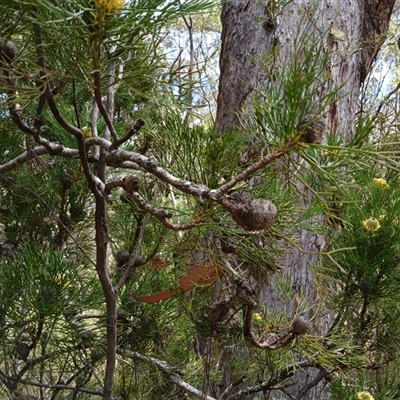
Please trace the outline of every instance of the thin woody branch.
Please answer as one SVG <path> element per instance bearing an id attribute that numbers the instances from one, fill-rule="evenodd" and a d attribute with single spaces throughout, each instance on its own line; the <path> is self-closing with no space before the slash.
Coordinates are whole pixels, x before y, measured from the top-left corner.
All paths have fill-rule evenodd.
<path id="1" fill-rule="evenodd" d="M 256 172 L 262 169 L 289 151 L 297 145 L 297 142 L 288 141 L 282 148 L 270 153 L 241 172 L 235 176 L 229 181 L 224 184 L 217 189 L 210 192 L 210 198 L 214 199 L 217 201 L 227 192 L 234 187 L 238 183 L 246 179 L 251 175 Z"/>
<path id="2" fill-rule="evenodd" d="M 170 184 L 174 187 L 183 192 L 189 194 L 202 198 L 206 198 L 208 193 L 210 190 L 207 186 L 194 183 L 190 181 L 180 179 L 171 174 L 163 168 L 159 166 L 157 162 L 149 158 L 138 153 L 131 152 L 124 150 L 112 150 L 106 157 L 107 164 L 112 164 L 117 165 L 123 162 L 129 161 L 136 164 L 145 171 L 155 176 L 164 182 Z"/>
<path id="3" fill-rule="evenodd" d="M 119 139 L 109 115 L 102 102 L 101 85 L 101 78 L 100 73 L 99 71 L 95 71 L 93 75 L 94 81 L 94 95 L 96 103 L 98 107 L 99 111 L 103 118 L 109 131 L 110 131 L 112 137 L 114 141 L 118 141 Z"/>
<path id="4" fill-rule="evenodd" d="M 27 361 L 25 365 L 21 368 L 17 375 L 13 376 L 11 380 L 10 390 L 11 389 L 16 389 L 21 380 L 27 371 L 29 370 L 36 365 L 38 365 L 43 362 L 50 358 L 52 356 L 49 354 L 44 354 L 39 357 L 35 359 Z"/>
<path id="5" fill-rule="evenodd" d="M 19 129 L 24 133 L 29 135 L 34 136 L 36 132 L 32 129 L 26 123 L 20 115 L 15 105 L 12 105 L 9 109 L 10 116 L 12 120 Z"/>
<path id="6" fill-rule="evenodd" d="M 14 106 L 9 109 L 10 115 L 12 120 L 19 129 L 24 133 L 31 136 L 36 143 L 43 146 L 48 150 L 48 154 L 53 155 L 57 154 L 57 152 L 60 146 L 55 147 L 48 140 L 44 138 L 39 134 L 40 128 L 36 128 L 32 129 L 24 120 L 21 116 L 18 110 Z M 35 122 L 33 124 L 35 127 Z M 35 120 L 38 121 L 38 118 Z"/>
<path id="7" fill-rule="evenodd" d="M 85 141 L 85 147 L 86 151 L 88 151 L 90 147 L 96 145 L 108 150 L 111 148 L 111 142 L 103 138 L 96 136 L 89 138 Z"/>
<path id="8" fill-rule="evenodd" d="M 220 396 L 219 400 L 224 400 L 232 391 L 232 390 L 238 386 L 243 383 L 243 381 L 247 378 L 248 374 L 247 373 L 243 375 L 240 378 L 228 385 L 226 389 L 224 391 Z"/>
<path id="9" fill-rule="evenodd" d="M 151 213 L 147 213 L 144 218 L 141 222 L 137 235 L 136 234 L 130 258 L 127 264 L 126 269 L 123 275 L 115 287 L 115 291 L 118 292 L 131 275 L 131 272 L 140 255 L 139 253 L 141 244 L 143 239 L 143 236 L 150 218 Z M 153 197 L 151 206 L 152 205 L 153 207 L 160 193 L 160 188 L 158 185 Z"/>
<path id="10" fill-rule="evenodd" d="M 75 158 L 79 157 L 79 152 L 75 149 L 65 148 L 61 145 L 57 143 L 50 143 L 51 153 L 49 153 L 48 147 L 40 146 L 32 149 L 21 154 L 15 158 L 1 165 L 0 166 L 0 173 L 8 172 L 25 163 L 39 156 L 50 154 L 57 155 L 61 157 L 70 158 Z"/>
<path id="11" fill-rule="evenodd" d="M 188 223 L 182 224 L 174 224 L 168 221 L 169 218 L 172 218 L 173 215 L 171 211 L 167 211 L 163 209 L 157 208 L 146 202 L 146 201 L 141 195 L 136 192 L 133 192 L 129 194 L 139 207 L 154 216 L 162 223 L 167 227 L 173 230 L 187 230 L 192 228 L 198 225 L 198 221 L 193 221 Z"/>
<path id="12" fill-rule="evenodd" d="M 92 176 L 89 166 L 83 133 L 82 130 L 74 126 L 67 121 L 61 114 L 55 101 L 50 89 L 47 84 L 46 88 L 47 92 L 46 98 L 49 105 L 51 111 L 54 117 L 61 127 L 75 136 L 77 141 L 78 145 L 79 156 L 81 161 L 82 167 L 89 186 L 93 194 L 97 197 L 103 195 L 98 192 L 97 188 Z"/>
<path id="13" fill-rule="evenodd" d="M 123 275 L 120 279 L 118 283 L 115 285 L 114 290 L 118 293 L 121 288 L 126 282 L 129 278 L 131 276 L 132 270 L 137 264 L 136 263 L 140 256 L 139 251 L 141 243 L 142 243 L 143 235 L 149 220 L 150 214 L 147 214 L 145 218 L 140 225 L 139 232 L 135 240 L 133 248 L 132 253 L 127 263 L 122 266 L 125 270 Z M 139 263 L 140 266 L 143 263 Z"/>
<path id="14" fill-rule="evenodd" d="M 225 301 L 223 305 L 225 308 L 224 312 L 225 314 L 224 318 L 227 318 L 230 309 L 239 299 L 245 306 L 243 320 L 243 333 L 248 342 L 255 347 L 262 349 L 275 350 L 283 347 L 289 344 L 296 335 L 292 332 L 282 336 L 272 333 L 264 333 L 262 342 L 256 339 L 252 325 L 253 323 L 253 313 L 258 304 L 252 299 L 255 293 L 253 288 L 234 271 L 228 260 L 222 255 L 220 238 L 215 238 L 215 243 L 219 253 L 221 260 L 228 271 L 232 272 L 235 277 L 236 288 L 236 293 L 232 296 L 230 301 Z M 221 307 L 217 304 L 214 308 L 215 309 L 211 314 L 215 320 L 211 319 L 213 326 L 217 326 L 217 323 L 221 321 L 221 313 L 220 311 L 218 316 L 216 312 L 217 308 L 221 311 Z"/>
<path id="15" fill-rule="evenodd" d="M 99 115 L 99 109 L 96 100 L 93 98 L 92 112 L 89 124 L 91 128 L 92 136 L 95 137 L 99 137 L 98 132 L 97 126 Z M 96 158 L 99 158 L 100 154 L 100 149 L 97 145 L 94 150 Z"/>
<path id="16" fill-rule="evenodd" d="M 197 389 L 191 385 L 186 382 L 178 376 L 175 374 L 169 374 L 171 375 L 167 375 L 167 378 L 178 386 L 186 392 L 192 395 L 201 400 L 216 400 L 215 398 L 207 395 L 203 392 Z"/>
<path id="17" fill-rule="evenodd" d="M 302 388 L 297 398 L 299 400 L 312 388 L 317 385 L 320 381 L 330 375 L 333 371 L 328 371 L 325 369 L 321 367 L 321 372 L 310 382 Z"/>
<path id="18" fill-rule="evenodd" d="M 117 187 L 123 188 L 127 193 L 136 203 L 140 208 L 152 215 L 156 217 L 162 223 L 167 227 L 173 230 L 187 230 L 192 228 L 198 225 L 199 221 L 194 221 L 184 224 L 174 224 L 168 221 L 169 218 L 172 218 L 173 214 L 171 211 L 167 211 L 163 209 L 158 208 L 153 205 L 148 203 L 137 191 L 139 189 L 140 183 L 139 178 L 133 175 L 129 175 L 119 180 L 108 182 L 105 186 L 104 193 L 107 197 L 111 192 L 111 191 Z"/>
<path id="19" fill-rule="evenodd" d="M 79 391 L 77 392 L 89 394 L 100 397 L 103 396 L 103 391 L 101 390 L 88 389 L 83 387 L 71 386 L 64 384 L 55 384 L 53 385 L 40 382 L 35 382 L 28 380 L 23 379 L 19 382 L 24 385 L 37 387 L 49 389 L 54 390 L 58 390 L 56 391 L 62 390 Z M 113 400 L 118 400 L 117 399 L 114 395 Z M 14 393 L 19 393 L 16 391 L 14 391 Z"/>
<path id="20" fill-rule="evenodd" d="M 245 308 L 243 322 L 244 322 L 243 331 L 244 337 L 254 346 L 261 349 L 275 350 L 283 347 L 289 344 L 294 339 L 294 334 L 290 333 L 281 337 L 271 333 L 265 333 L 263 342 L 258 341 L 255 337 L 254 331 L 252 327 L 253 319 L 253 314 L 257 304 L 253 299 L 254 291 L 246 282 L 238 278 L 237 277 L 236 284 L 238 285 L 237 296 L 246 306 Z"/>
<path id="21" fill-rule="evenodd" d="M 110 59 L 120 57 L 127 48 L 132 44 L 133 40 L 137 37 L 141 30 L 137 29 L 133 31 L 126 42 L 121 46 L 114 51 L 109 55 Z"/>
<path id="22" fill-rule="evenodd" d="M 245 396 L 250 394 L 259 392 L 265 390 L 274 390 L 276 385 L 280 383 L 296 373 L 295 372 L 299 369 L 306 368 L 315 367 L 315 365 L 307 360 L 303 361 L 289 365 L 283 369 L 273 378 L 265 382 L 245 388 L 226 398 L 226 400 L 237 400 L 241 399 Z"/>
<path id="23" fill-rule="evenodd" d="M 204 400 L 217 400 L 213 397 L 209 396 L 205 393 L 195 388 L 183 380 L 181 377 L 187 373 L 170 365 L 165 361 L 159 360 L 153 357 L 143 355 L 139 353 L 133 351 L 118 349 L 117 353 L 126 357 L 134 360 L 141 361 L 147 364 L 155 367 L 161 371 L 164 372 L 166 377 L 180 387 L 186 392 L 191 394 L 199 399 Z"/>
<path id="24" fill-rule="evenodd" d="M 142 119 L 138 119 L 130 130 L 127 135 L 122 138 L 119 139 L 114 141 L 111 146 L 110 149 L 111 150 L 117 149 L 119 146 L 129 140 L 132 136 L 136 135 L 145 124 L 145 123 Z"/>
<path id="25" fill-rule="evenodd" d="M 253 199 L 249 193 L 239 192 L 227 197 L 224 193 L 229 186 L 246 177 L 251 173 L 273 161 L 287 150 L 281 150 L 270 154 L 252 166 L 232 180 L 218 189 L 211 190 L 207 186 L 180 179 L 171 174 L 163 168 L 159 166 L 157 162 L 141 154 L 122 150 L 115 150 L 107 151 L 113 147 L 109 141 L 99 137 L 93 137 L 84 141 L 82 131 L 68 123 L 61 115 L 50 92 L 48 99 L 50 107 L 59 124 L 77 136 L 78 148 L 78 153 L 81 159 L 84 171 L 92 191 L 97 196 L 106 197 L 113 188 L 119 186 L 124 188 L 141 208 L 155 216 L 167 227 L 174 230 L 186 230 L 198 225 L 199 220 L 184 224 L 174 224 L 167 220 L 172 217 L 172 213 L 149 205 L 136 191 L 125 187 L 127 181 L 110 183 L 105 186 L 101 179 L 96 179 L 90 170 L 87 151 L 90 146 L 95 145 L 100 146 L 105 152 L 104 159 L 105 165 L 111 164 L 117 166 L 127 164 L 133 168 L 137 167 L 148 172 L 185 193 L 197 196 L 201 199 L 208 199 L 217 202 L 230 212 L 234 220 L 247 231 L 256 231 L 269 228 L 275 223 L 277 212 L 276 208 L 270 201 L 262 199 Z M 61 145 L 51 143 L 43 139 L 45 151 L 41 147 L 35 150 L 36 155 L 53 154 L 69 157 L 76 154 L 64 150 Z M 27 154 L 0 166 L 0 173 L 10 170 L 30 159 Z"/>
<path id="26" fill-rule="evenodd" d="M 206 186 L 189 181 L 180 179 L 171 174 L 163 168 L 159 166 L 157 162 L 147 157 L 140 154 L 123 150 L 112 150 L 106 157 L 107 164 L 117 165 L 123 162 L 131 161 L 139 167 L 155 176 L 164 182 L 170 184 L 177 189 L 185 193 L 199 197 L 201 199 L 207 199 L 215 201 L 226 207 L 227 203 L 224 196 L 226 192 L 234 187 L 238 183 L 271 163 L 276 159 L 280 157 L 296 145 L 289 141 L 284 147 L 274 152 L 269 154 L 250 166 L 245 170 L 238 174 L 229 181 L 217 189 L 210 189 Z"/>
<path id="27" fill-rule="evenodd" d="M 260 349 L 276 350 L 283 347 L 287 346 L 291 342 L 295 336 L 293 333 L 289 333 L 283 336 L 280 336 L 276 334 L 264 332 L 263 337 L 264 341 L 259 341 L 255 336 L 253 328 L 252 329 L 253 313 L 255 308 L 254 305 L 247 305 L 244 314 L 244 323 L 243 332 L 244 336 L 251 345 Z"/>

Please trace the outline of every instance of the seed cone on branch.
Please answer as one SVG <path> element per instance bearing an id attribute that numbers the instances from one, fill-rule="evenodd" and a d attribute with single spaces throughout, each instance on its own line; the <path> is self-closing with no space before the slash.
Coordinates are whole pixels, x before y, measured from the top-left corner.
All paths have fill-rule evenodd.
<path id="1" fill-rule="evenodd" d="M 250 193 L 246 192 L 236 192 L 228 197 L 228 203 L 224 204 L 231 214 L 234 220 L 244 229 L 248 231 L 261 230 L 271 228 L 276 221 L 277 215 L 277 208 L 273 203 L 265 199 L 254 199 Z"/>
<path id="2" fill-rule="evenodd" d="M 128 268 L 129 268 L 129 262 L 131 258 L 131 255 L 129 251 L 125 249 L 119 251 L 118 252 L 115 257 L 117 264 L 117 277 L 119 278 L 123 276 Z M 143 257 L 139 254 L 138 254 L 135 259 L 133 264 L 130 265 L 131 269 L 130 268 L 130 272 L 127 277 L 127 280 L 131 279 L 133 275 L 133 269 L 134 269 L 143 265 L 145 261 L 144 261 Z"/>
<path id="3" fill-rule="evenodd" d="M 0 61 L 2 60 L 8 63 L 11 63 L 14 59 L 16 55 L 16 48 L 13 42 L 10 40 L 0 37 Z"/>
<path id="4" fill-rule="evenodd" d="M 293 332 L 293 333 L 301 335 L 309 333 L 311 329 L 311 325 L 310 322 L 303 317 L 301 316 L 296 316 L 292 322 L 292 324 L 291 328 Z"/>
<path id="5" fill-rule="evenodd" d="M 130 256 L 130 254 L 128 250 L 120 250 L 116 255 L 117 267 L 120 268 L 124 266 L 129 260 Z"/>
<path id="6" fill-rule="evenodd" d="M 123 249 L 123 250 L 118 251 L 116 255 L 117 266 L 120 270 L 121 269 L 129 262 L 130 258 L 130 254 L 128 250 Z M 137 267 L 143 265 L 144 263 L 143 257 L 139 254 L 140 255 L 137 255 L 133 264 L 133 267 Z"/>
<path id="7" fill-rule="evenodd" d="M 318 120 L 311 122 L 312 118 L 310 117 L 305 117 L 300 124 L 300 130 L 302 131 L 301 136 L 303 143 L 320 143 L 323 141 L 325 129 L 326 128 L 325 124 L 322 120 Z"/>

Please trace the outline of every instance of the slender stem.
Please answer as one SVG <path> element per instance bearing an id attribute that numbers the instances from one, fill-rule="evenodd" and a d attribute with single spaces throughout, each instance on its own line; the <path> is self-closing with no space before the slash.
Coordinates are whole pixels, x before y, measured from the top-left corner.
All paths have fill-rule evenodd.
<path id="1" fill-rule="evenodd" d="M 104 293 L 106 305 L 106 323 L 107 343 L 106 366 L 105 371 L 104 392 L 103 399 L 108 400 L 112 399 L 112 391 L 116 361 L 117 333 L 117 294 L 113 287 L 109 273 L 107 264 L 108 256 L 107 252 L 108 246 L 108 234 L 106 214 L 106 200 L 102 197 L 96 197 L 95 223 L 96 239 L 96 270 Z"/>
<path id="2" fill-rule="evenodd" d="M 135 240 L 133 247 L 131 259 L 129 260 L 129 264 L 123 276 L 120 280 L 115 287 L 115 291 L 118 293 L 123 284 L 124 284 L 130 275 L 133 266 L 137 257 L 138 257 L 140 248 L 145 230 L 150 219 L 151 214 L 147 213 L 144 218 L 142 222 L 140 227 L 139 232 Z M 158 185 L 157 187 L 152 200 L 152 205 L 153 207 L 160 193 L 160 189 Z"/>
<path id="3" fill-rule="evenodd" d="M 115 141 L 118 141 L 119 139 L 117 135 L 113 126 L 112 121 L 107 111 L 103 105 L 102 101 L 101 84 L 101 76 L 99 71 L 95 71 L 93 75 L 94 77 L 94 94 L 96 103 L 98 107 L 99 111 L 103 118 L 106 124 L 107 128 L 106 132 L 107 134 L 107 129 L 111 134 L 111 135 Z"/>
<path id="4" fill-rule="evenodd" d="M 106 94 L 107 102 L 107 113 L 110 119 L 112 120 L 114 113 L 115 84 L 116 62 L 114 58 L 111 58 L 108 63 L 107 84 Z M 107 123 L 107 128 L 105 132 L 104 138 L 110 141 L 110 132 L 112 135 L 114 140 L 117 141 L 118 139 L 116 132 L 112 128 L 111 130 Z"/>
<path id="5" fill-rule="evenodd" d="M 102 287 L 106 305 L 106 326 L 107 338 L 105 376 L 103 395 L 103 400 L 111 400 L 116 364 L 117 338 L 117 291 L 113 286 L 109 272 L 108 265 L 108 241 L 107 208 L 105 196 L 96 196 L 95 222 L 96 242 L 96 270 Z M 106 127 L 104 138 L 107 142 L 110 138 L 110 133 L 115 142 L 119 139 L 116 133 L 112 122 L 114 111 L 114 101 L 115 91 L 114 87 L 115 79 L 115 61 L 111 60 L 109 64 L 107 96 L 107 109 L 105 109 L 102 103 L 101 88 L 101 78 L 99 70 L 94 71 L 94 95 L 98 109 L 106 123 Z M 106 183 L 107 167 L 106 156 L 108 152 L 103 146 L 100 150 L 100 155 L 96 170 L 96 175 L 104 184 Z"/>
<path id="6" fill-rule="evenodd" d="M 165 361 L 160 360 L 153 357 L 143 355 L 137 352 L 133 351 L 118 349 L 118 353 L 126 357 L 130 358 L 134 360 L 140 361 L 152 366 L 163 372 L 168 379 L 173 382 L 187 393 L 192 395 L 199 399 L 206 400 L 217 400 L 213 397 L 209 396 L 205 393 L 195 388 L 183 380 L 180 376 L 185 375 L 185 371 L 181 371 L 177 369 L 170 365 Z"/>
<path id="7" fill-rule="evenodd" d="M 193 23 L 191 17 L 187 18 L 183 16 L 184 21 L 188 31 L 189 49 L 189 54 L 190 60 L 189 58 L 188 75 L 188 83 L 189 85 L 187 97 L 187 111 L 184 120 L 185 124 L 187 124 L 189 119 L 190 113 L 193 107 L 193 67 L 195 60 L 194 42 L 193 35 Z"/>

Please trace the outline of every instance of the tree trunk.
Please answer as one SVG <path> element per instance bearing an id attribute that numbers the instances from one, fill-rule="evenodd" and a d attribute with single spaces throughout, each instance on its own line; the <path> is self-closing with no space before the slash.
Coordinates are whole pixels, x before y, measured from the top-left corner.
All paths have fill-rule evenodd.
<path id="1" fill-rule="evenodd" d="M 317 2 L 305 0 L 296 0 L 281 8 L 278 4 L 283 2 L 271 0 L 264 6 L 257 0 L 231 0 L 224 4 L 222 11 L 222 48 L 220 62 L 220 78 L 216 127 L 221 135 L 239 124 L 239 116 L 250 102 L 250 98 L 256 88 L 262 87 L 267 77 L 257 61 L 276 46 L 280 49 L 276 54 L 276 65 L 284 65 L 288 62 L 296 35 L 305 29 L 321 39 L 325 50 L 329 53 L 328 73 L 330 74 L 332 87 L 340 88 L 337 93 L 336 99 L 330 106 L 325 115 L 327 130 L 336 132 L 347 140 L 352 138 L 355 127 L 355 119 L 361 87 L 370 70 L 383 39 L 383 34 L 387 31 L 395 0 L 349 0 L 345 1 L 321 0 Z M 298 234 L 303 252 L 293 249 L 285 256 L 285 270 L 291 280 L 294 294 L 302 292 L 302 296 L 307 298 L 310 304 L 315 304 L 318 299 L 318 294 L 313 274 L 309 267 L 318 263 L 318 256 L 305 256 L 306 252 L 315 253 L 325 248 L 325 238 L 301 229 Z M 300 398 L 301 390 L 316 376 L 307 372 L 296 375 L 295 384 L 287 391 L 293 398 Z M 271 307 L 278 304 L 279 293 L 275 292 L 274 277 L 263 289 L 260 298 L 261 302 Z M 333 317 L 327 312 L 317 320 L 315 333 L 321 335 L 327 333 Z M 321 387 L 316 386 L 301 397 L 303 399 L 321 399 Z M 311 201 L 305 196 L 299 201 L 306 205 Z M 294 312 L 293 306 L 289 304 L 286 310 Z M 316 310 L 310 310 L 311 315 Z"/>
<path id="2" fill-rule="evenodd" d="M 278 58 L 284 61 L 290 51 L 293 40 L 301 25 L 305 23 L 305 14 L 315 22 L 315 30 L 320 37 L 321 32 L 325 33 L 325 48 L 331 55 L 330 71 L 333 85 L 342 87 L 338 94 L 338 100 L 332 106 L 328 114 L 328 128 L 337 130 L 343 134 L 350 135 L 354 128 L 354 121 L 361 85 L 364 81 L 378 52 L 383 39 L 383 35 L 387 30 L 395 0 L 373 0 L 363 1 L 349 0 L 345 2 L 338 2 L 329 0 L 319 1 L 315 10 L 312 1 L 294 1 L 284 7 L 278 15 L 274 15 L 272 3 L 279 3 L 274 1 L 267 1 L 265 8 L 256 0 L 232 0 L 224 4 L 221 17 L 223 26 L 222 37 L 222 47 L 220 61 L 220 78 L 216 126 L 222 134 L 230 127 L 238 124 L 237 114 L 247 102 L 254 89 L 262 83 L 263 71 L 254 61 L 272 49 L 274 43 L 280 47 Z M 337 41 L 329 39 L 329 32 L 335 29 L 342 31 L 345 35 Z"/>

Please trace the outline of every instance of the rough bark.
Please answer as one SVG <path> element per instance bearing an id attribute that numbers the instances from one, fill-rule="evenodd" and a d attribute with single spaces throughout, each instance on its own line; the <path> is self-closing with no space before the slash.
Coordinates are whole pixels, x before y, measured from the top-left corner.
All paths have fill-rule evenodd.
<path id="1" fill-rule="evenodd" d="M 274 32 L 263 24 L 255 21 L 267 18 L 266 9 L 260 6 L 258 1 L 246 1 L 234 0 L 226 3 L 223 7 L 221 17 L 223 24 L 222 38 L 221 43 L 219 92 L 217 102 L 217 109 L 216 128 L 222 133 L 226 132 L 229 127 L 235 127 L 238 123 L 237 113 L 245 103 L 252 91 L 262 79 L 264 72 L 254 61 L 260 56 L 271 50 L 274 42 Z"/>
<path id="2" fill-rule="evenodd" d="M 223 7 L 221 18 L 223 23 L 222 44 L 220 63 L 221 74 L 219 88 L 216 126 L 222 134 L 238 122 L 237 114 L 249 98 L 254 89 L 262 83 L 263 71 L 254 61 L 267 52 L 276 44 L 280 47 L 280 58 L 284 59 L 287 55 L 300 24 L 305 22 L 300 17 L 308 7 L 316 24 L 316 31 L 328 32 L 330 27 L 341 30 L 345 35 L 344 40 L 327 42 L 329 36 L 325 35 L 326 48 L 332 53 L 330 66 L 333 86 L 343 86 L 338 94 L 338 101 L 332 105 L 329 115 L 329 128 L 336 128 L 346 134 L 353 131 L 355 114 L 361 85 L 364 81 L 378 52 L 383 39 L 382 35 L 387 31 L 395 0 L 380 1 L 376 0 L 361 1 L 351 0 L 343 2 L 332 0 L 319 1 L 317 8 L 313 9 L 311 1 L 296 0 L 284 7 L 275 24 L 267 23 L 271 17 L 268 10 L 270 2 L 263 8 L 258 1 L 250 0 L 246 2 L 233 0 L 226 3 Z"/>
<path id="3" fill-rule="evenodd" d="M 295 37 L 311 19 L 313 32 L 320 37 L 329 55 L 329 70 L 332 87 L 340 87 L 335 100 L 330 106 L 326 113 L 327 130 L 334 131 L 348 140 L 353 136 L 360 89 L 369 72 L 383 40 L 383 34 L 387 31 L 395 0 L 348 0 L 344 1 L 324 0 L 316 2 L 305 0 L 294 0 L 284 7 L 278 15 L 271 15 L 275 1 L 267 1 L 266 7 L 256 0 L 231 0 L 224 4 L 222 12 L 223 31 L 220 64 L 221 74 L 220 78 L 216 127 L 222 134 L 239 123 L 238 115 L 249 101 L 254 89 L 263 85 L 264 73 L 256 61 L 276 44 L 280 49 L 276 61 L 277 65 L 282 65 L 290 59 L 289 55 Z M 285 260 L 285 268 L 291 279 L 294 292 L 301 292 L 313 304 L 319 298 L 310 265 L 318 263 L 318 256 L 305 257 L 304 253 L 295 249 L 288 253 Z M 321 398 L 321 386 L 316 386 L 304 394 L 301 389 L 315 379 L 316 374 L 305 372 L 288 392 L 295 398 L 310 399 Z M 325 247 L 325 238 L 306 231 L 298 231 L 302 250 L 316 253 Z M 264 288 L 261 295 L 261 302 L 270 306 L 279 303 L 273 279 Z M 318 334 L 325 334 L 330 324 L 329 312 L 326 316 L 321 316 L 318 322 Z M 345 35 L 339 40 L 332 40 L 330 33 L 331 29 L 340 30 Z M 310 201 L 305 197 L 301 200 L 305 205 Z"/>

